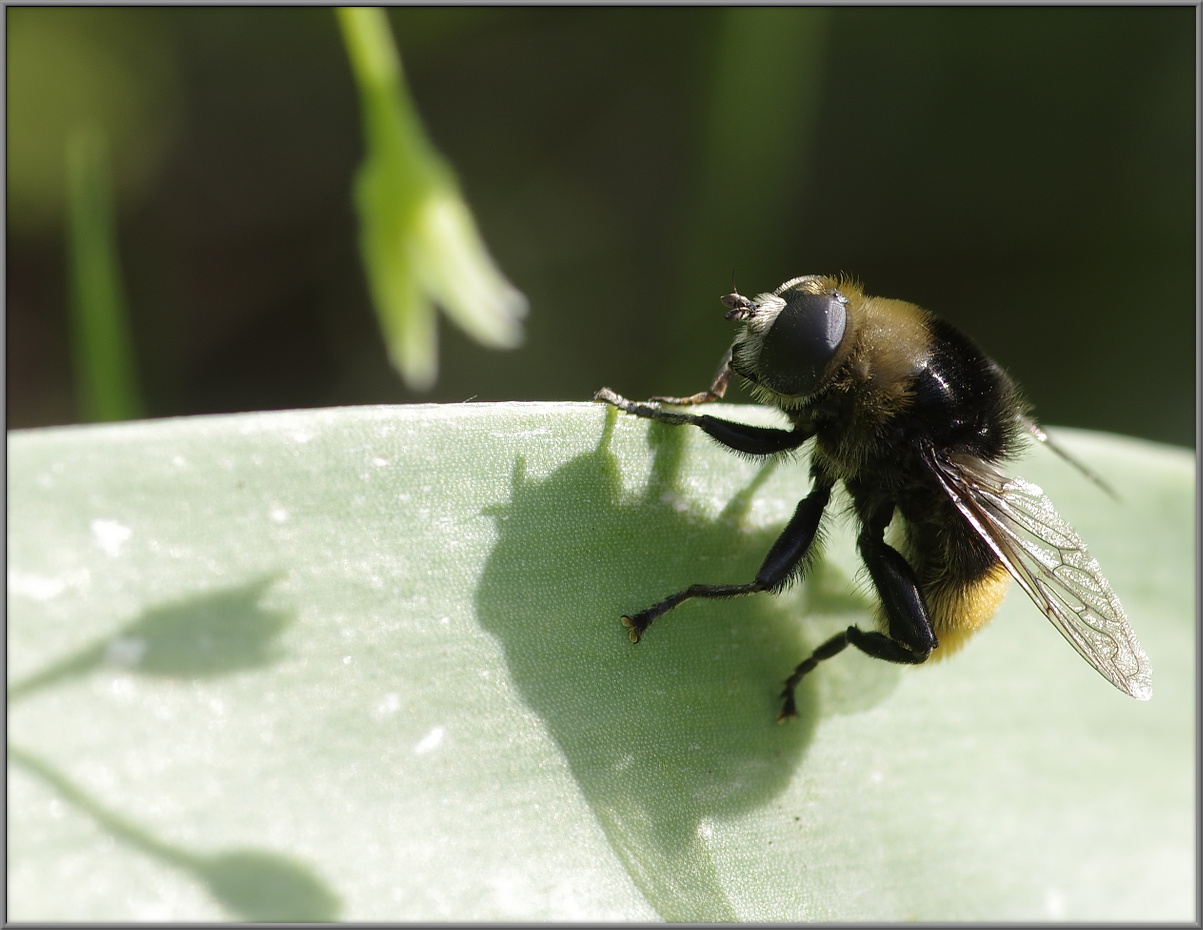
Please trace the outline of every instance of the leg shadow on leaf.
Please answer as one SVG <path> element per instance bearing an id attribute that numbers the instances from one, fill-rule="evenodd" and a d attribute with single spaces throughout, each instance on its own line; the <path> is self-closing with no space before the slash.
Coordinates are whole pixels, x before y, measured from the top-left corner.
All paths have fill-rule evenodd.
<path id="1" fill-rule="evenodd" d="M 769 805 L 792 779 L 814 734 L 818 715 L 815 685 L 805 681 L 798 691 L 799 718 L 783 726 L 774 723 L 782 681 L 826 631 L 807 629 L 804 585 L 779 598 L 763 594 L 728 601 L 690 601 L 658 620 L 637 646 L 630 642 L 619 618 L 693 582 L 737 582 L 751 579 L 781 527 L 746 528 L 744 520 L 752 495 L 768 474 L 763 469 L 716 518 L 701 516 L 679 487 L 683 431 L 653 425 L 654 462 L 648 486 L 633 494 L 624 492 L 618 463 L 610 448 L 611 416 L 598 448 L 567 463 L 540 481 L 527 481 L 521 460 L 514 473 L 511 502 L 491 511 L 500 531 L 476 595 L 480 623 L 503 643 L 511 676 L 526 702 L 545 720 L 621 861 L 664 920 L 717 921 L 737 919 L 715 867 L 714 824 L 744 811 Z M 825 598 L 847 626 L 846 611 L 864 612 L 864 603 L 845 586 L 843 596 Z"/>

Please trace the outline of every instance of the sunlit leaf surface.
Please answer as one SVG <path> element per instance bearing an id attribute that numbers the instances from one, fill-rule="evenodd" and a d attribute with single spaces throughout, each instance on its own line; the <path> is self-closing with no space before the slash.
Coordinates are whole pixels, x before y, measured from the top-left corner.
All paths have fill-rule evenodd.
<path id="1" fill-rule="evenodd" d="M 14 921 L 249 920 L 920 920 L 1192 920 L 1195 907 L 1194 457 L 1188 451 L 1062 430 L 1059 438 L 1119 490 L 1118 504 L 1045 450 L 1036 450 L 1015 470 L 1041 485 L 1100 561 L 1153 662 L 1154 700 L 1140 704 L 1115 691 L 1077 656 L 1020 592 L 1012 591 L 997 619 L 952 660 L 906 670 L 847 653 L 824 666 L 799 689 L 799 720 L 774 724 L 780 679 L 826 634 L 865 615 L 848 532 L 837 532 L 811 581 L 783 596 L 684 604 L 631 645 L 618 618 L 692 581 L 747 581 L 808 483 L 801 463 L 762 470 L 688 431 L 655 426 L 586 403 L 351 408 L 167 420 L 10 433 L 8 455 L 8 917 Z"/>

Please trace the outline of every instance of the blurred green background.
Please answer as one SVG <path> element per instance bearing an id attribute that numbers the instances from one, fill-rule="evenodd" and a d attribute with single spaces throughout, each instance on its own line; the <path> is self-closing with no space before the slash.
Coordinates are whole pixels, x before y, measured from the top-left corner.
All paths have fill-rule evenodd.
<path id="1" fill-rule="evenodd" d="M 965 330 L 1022 382 L 1043 420 L 1195 445 L 1196 231 L 1195 7 L 1156 8 L 390 9 L 411 92 L 434 142 L 453 165 L 498 264 L 530 300 L 526 345 L 512 352 L 489 352 L 442 323 L 440 381 L 430 393 L 409 392 L 388 364 L 359 261 L 351 182 L 363 156 L 359 107 L 340 33 L 329 8 L 7 8 L 7 385 L 10 428 L 78 421 L 72 377 L 66 255 L 66 138 L 83 123 L 103 128 L 110 148 L 121 264 L 145 406 L 150 416 L 384 402 L 588 398 L 603 384 L 635 397 L 703 389 L 732 335 L 717 298 L 732 286 L 753 295 L 798 274 L 851 272 L 873 293 L 917 301 Z"/>

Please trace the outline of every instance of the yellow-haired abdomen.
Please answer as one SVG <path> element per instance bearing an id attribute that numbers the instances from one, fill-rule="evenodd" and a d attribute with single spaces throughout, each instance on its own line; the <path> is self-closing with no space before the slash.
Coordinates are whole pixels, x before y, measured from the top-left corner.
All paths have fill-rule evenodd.
<path id="1" fill-rule="evenodd" d="M 931 624 L 939 645 L 930 658 L 942 659 L 958 651 L 973 633 L 980 629 L 997 613 L 1012 578 L 1003 564 L 997 563 L 973 582 L 954 582 L 950 580 L 928 586 L 924 591 Z"/>

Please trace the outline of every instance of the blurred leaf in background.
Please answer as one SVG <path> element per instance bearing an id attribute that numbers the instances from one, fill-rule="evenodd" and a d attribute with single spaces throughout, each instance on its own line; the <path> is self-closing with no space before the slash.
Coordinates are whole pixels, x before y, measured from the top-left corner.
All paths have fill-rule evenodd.
<path id="1" fill-rule="evenodd" d="M 179 63 L 164 38 L 161 18 L 136 9 L 42 8 L 6 8 L 7 218 L 10 233 L 20 237 L 53 234 L 61 229 L 67 192 L 65 152 L 69 138 L 84 124 L 103 131 L 113 152 L 114 183 L 119 201 L 136 202 L 150 194 L 181 130 Z"/>
<path id="2" fill-rule="evenodd" d="M 702 117 L 691 185 L 693 201 L 682 215 L 680 280 L 719 283 L 722 269 L 734 259 L 728 239 L 715 234 L 720 230 L 779 229 L 787 225 L 790 201 L 799 188 L 816 132 L 831 10 L 819 7 L 798 9 L 777 7 L 752 9 L 723 8 L 716 23 Z M 684 291 L 676 306 L 676 341 L 694 351 L 674 353 L 666 377 L 684 385 L 694 378 L 716 331 L 717 316 L 694 304 L 691 291 Z M 736 283 L 773 273 L 771 256 L 742 256 L 740 266 L 731 268 Z"/>
<path id="3" fill-rule="evenodd" d="M 412 388 L 429 389 L 437 378 L 436 303 L 467 333 L 483 345 L 512 349 L 522 342 L 521 320 L 526 314 L 526 298 L 508 282 L 490 258 L 450 168 L 428 142 L 407 91 L 385 11 L 379 8 L 341 8 L 337 12 L 360 91 L 368 156 L 357 178 L 355 196 L 361 224 L 361 248 L 373 299 L 388 345 L 389 359 Z"/>
<path id="4" fill-rule="evenodd" d="M 10 427 L 69 422 L 76 418 L 62 248 L 62 151 L 80 110 L 90 111 L 110 142 L 122 262 L 150 416 L 385 402 L 587 398 L 604 383 L 630 396 L 692 392 L 706 382 L 732 335 L 717 299 L 732 283 L 753 294 L 804 272 L 852 273 L 873 293 L 916 301 L 971 335 L 1024 385 L 1042 420 L 1193 445 L 1195 428 L 1196 34 L 1192 7 L 1045 8 L 388 8 L 386 15 L 404 50 L 407 93 L 420 104 L 424 138 L 451 165 L 489 251 L 537 308 L 516 351 L 492 352 L 452 325 L 439 332 L 439 384 L 420 394 L 395 377 L 366 280 L 350 181 L 368 160 L 359 91 L 335 17 L 327 8 L 18 8 L 8 11 L 9 178 L 8 307 Z"/>

